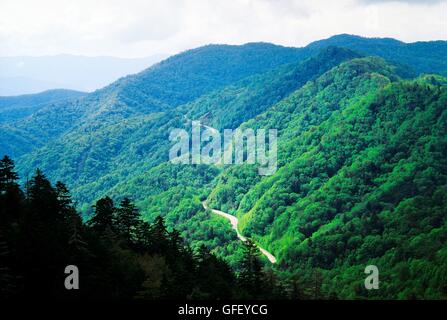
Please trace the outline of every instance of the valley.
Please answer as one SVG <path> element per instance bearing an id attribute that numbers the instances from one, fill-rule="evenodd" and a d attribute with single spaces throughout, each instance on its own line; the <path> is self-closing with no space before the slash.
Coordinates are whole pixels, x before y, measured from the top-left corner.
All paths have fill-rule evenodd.
<path id="1" fill-rule="evenodd" d="M 244 242 L 248 240 L 245 237 L 239 233 L 238 226 L 238 219 L 234 216 L 216 209 L 211 209 L 206 205 L 206 201 L 203 201 L 202 204 L 204 209 L 206 210 L 210 210 L 215 214 L 220 216 L 223 217 L 229 221 L 231 225 L 233 230 L 236 232 L 237 236 L 240 240 Z M 272 264 L 276 263 L 276 259 L 271 253 L 264 249 L 258 246 L 258 247 L 261 252 Z"/>

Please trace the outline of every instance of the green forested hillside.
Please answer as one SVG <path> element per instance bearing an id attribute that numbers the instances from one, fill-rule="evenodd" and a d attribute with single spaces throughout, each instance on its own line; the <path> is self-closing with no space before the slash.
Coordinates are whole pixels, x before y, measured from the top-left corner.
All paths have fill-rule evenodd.
<path id="1" fill-rule="evenodd" d="M 391 39 L 371 39 L 341 35 L 300 48 L 287 48 L 261 43 L 238 46 L 206 46 L 177 55 L 136 75 L 125 77 L 105 88 L 78 99 L 49 103 L 29 116 L 0 125 L 0 152 L 12 154 L 24 182 L 40 167 L 51 181 L 63 180 L 69 186 L 77 206 L 86 221 L 95 213 L 92 204 L 108 195 L 116 202 L 126 197 L 133 199 L 144 220 L 151 221 L 161 215 L 169 228 L 175 227 L 195 251 L 203 244 L 239 271 L 245 250 L 226 220 L 204 210 L 201 202 L 206 199 L 209 206 L 236 215 L 239 219 L 239 231 L 274 254 L 279 261 L 271 268 L 284 280 L 291 280 L 305 291 L 318 281 L 318 298 L 446 298 L 447 292 L 446 209 L 447 189 L 446 136 L 447 79 L 439 75 L 447 70 L 444 57 L 447 53 L 445 42 L 407 44 Z M 221 130 L 229 128 L 278 129 L 278 171 L 270 176 L 259 176 L 255 165 L 214 166 L 198 165 L 173 165 L 168 162 L 170 129 L 177 128 L 189 129 L 193 119 Z M 376 264 L 380 271 L 381 290 L 366 291 L 363 286 L 365 265 Z M 309 292 L 301 292 L 301 297 L 310 297 Z"/>
<path id="2" fill-rule="evenodd" d="M 447 165 L 446 160 L 447 90 L 444 79 L 433 76 L 425 76 L 413 81 L 399 81 L 381 61 L 368 59 L 348 62 L 298 91 L 251 124 L 283 128 L 280 143 L 282 166 L 274 176 L 253 181 L 252 175 L 245 176 L 236 170 L 223 173 L 220 179 L 226 182 L 218 185 L 212 193 L 212 205 L 234 211 L 240 218 L 242 231 L 271 249 L 282 260 L 280 268 L 303 279 L 312 279 L 316 268 L 323 274 L 326 294 L 336 293 L 343 298 L 367 297 L 396 298 L 445 298 L 446 238 L 446 209 Z M 367 264 L 376 264 L 383 273 L 383 289 L 374 294 L 364 289 L 361 274 Z M 318 87 L 317 95 L 309 94 Z M 245 184 L 250 187 L 244 189 L 239 188 Z"/>
<path id="3" fill-rule="evenodd" d="M 76 101 L 86 95 L 86 93 L 68 90 L 59 89 L 57 90 L 51 90 L 36 94 L 6 97 L 0 97 L 0 135 L 2 138 L 0 141 L 0 154 L 7 154 L 17 157 L 26 153 L 48 142 L 50 138 L 55 137 L 72 119 L 70 112 L 64 112 L 62 118 L 59 112 L 62 106 L 64 110 L 68 110 L 74 105 L 76 105 Z"/>
<path id="4" fill-rule="evenodd" d="M 202 121 L 217 129 L 232 128 L 237 128 L 241 123 L 254 117 L 302 86 L 307 82 L 316 78 L 344 61 L 359 57 L 358 53 L 347 49 L 335 47 L 328 47 L 319 51 L 316 55 L 297 63 L 288 64 L 266 73 L 247 78 L 235 84 L 203 96 L 191 103 L 179 108 L 182 113 L 186 113 L 188 118 Z"/>
<path id="5" fill-rule="evenodd" d="M 0 123 L 9 122 L 24 118 L 34 113 L 47 104 L 63 100 L 80 97 L 86 95 L 86 93 L 71 90 L 59 89 L 50 90 L 37 94 L 32 94 L 17 96 L 0 96 Z"/>
<path id="6" fill-rule="evenodd" d="M 171 129 L 191 126 L 189 119 L 196 119 L 206 111 L 206 106 L 219 106 L 214 110 L 225 110 L 225 117 L 219 118 L 229 124 L 233 121 L 235 126 L 248 116 L 243 114 L 247 108 L 252 108 L 249 114 L 256 115 L 309 80 L 328 70 L 340 62 L 358 55 L 348 50 L 342 49 L 330 48 L 311 59 L 281 67 L 260 75 L 254 76 L 223 89 L 202 97 L 196 102 L 182 105 L 176 108 L 172 106 L 167 110 L 156 112 L 135 110 L 148 107 L 142 100 L 135 106 L 120 98 L 116 98 L 94 113 L 84 111 L 85 116 L 72 120 L 67 124 L 78 123 L 42 148 L 28 154 L 18 161 L 18 166 L 25 177 L 33 168 L 38 167 L 46 171 L 51 179 L 59 179 L 64 178 L 74 192 L 76 199 L 84 209 L 90 207 L 90 202 L 108 193 L 111 188 L 141 189 L 136 196 L 139 200 L 148 196 L 143 185 L 136 183 L 153 167 L 168 160 L 169 141 L 168 137 Z M 78 114 L 75 110 L 82 108 L 93 108 L 89 103 L 96 103 L 93 96 L 89 96 L 70 108 L 70 113 L 75 119 Z M 245 93 L 235 97 L 234 89 Z M 55 113 L 46 112 L 41 116 L 48 116 Z M 122 89 L 129 95 L 128 86 Z M 230 101 L 226 107 L 221 101 Z M 284 79 L 284 81 L 272 81 L 272 79 Z M 59 164 L 59 159 L 63 159 L 63 165 Z M 29 129 L 33 124 L 25 124 Z"/>

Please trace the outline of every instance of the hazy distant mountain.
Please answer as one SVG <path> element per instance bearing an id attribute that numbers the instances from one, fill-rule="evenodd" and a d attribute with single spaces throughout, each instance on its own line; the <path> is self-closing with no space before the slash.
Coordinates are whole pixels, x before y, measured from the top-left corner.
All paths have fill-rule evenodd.
<path id="1" fill-rule="evenodd" d="M 50 89 L 61 88 L 83 91 L 92 91 L 105 86 L 123 76 L 141 71 L 163 59 L 166 55 L 155 55 L 145 58 L 127 59 L 111 57 L 91 57 L 71 55 L 57 55 L 51 56 L 30 57 L 28 56 L 18 57 L 0 57 L 0 95 L 4 96 L 35 93 Z"/>

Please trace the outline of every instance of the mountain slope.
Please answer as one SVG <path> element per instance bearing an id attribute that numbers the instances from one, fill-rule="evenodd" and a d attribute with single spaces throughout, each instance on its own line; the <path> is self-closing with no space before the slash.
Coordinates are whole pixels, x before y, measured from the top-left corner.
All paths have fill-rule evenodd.
<path id="1" fill-rule="evenodd" d="M 402 298 L 445 298 L 447 222 L 445 215 L 447 186 L 446 138 L 447 96 L 446 79 L 428 75 L 413 81 L 401 81 L 391 73 L 391 69 L 378 60 L 374 61 L 369 58 L 345 63 L 283 101 L 245 126 L 257 125 L 280 128 L 279 157 L 282 161 L 280 169 L 272 176 L 261 179 L 253 175 L 254 168 L 232 168 L 222 174 L 219 182 L 209 198 L 210 206 L 232 210 L 238 215 L 242 232 L 266 246 L 279 258 L 282 269 L 306 281 L 312 281 L 316 269 L 320 270 L 324 278 L 326 295 L 333 293 L 342 298 L 374 297 L 391 299 Z M 382 290 L 370 292 L 363 288 L 363 269 L 370 264 L 378 265 L 381 275 Z"/>
<path id="2" fill-rule="evenodd" d="M 86 93 L 77 91 L 62 89 L 55 89 L 42 92 L 37 94 L 33 94 L 17 96 L 0 96 L 0 124 L 22 119 L 36 112 L 46 104 L 69 99 L 83 97 Z"/>
<path id="3" fill-rule="evenodd" d="M 193 102 L 178 109 L 190 119 L 200 120 L 216 129 L 237 128 L 241 123 L 254 117 L 301 87 L 307 82 L 315 79 L 344 61 L 359 57 L 358 53 L 347 49 L 332 47 L 322 48 L 316 55 L 297 63 L 288 64 L 263 74 L 246 78 L 239 82 L 201 97 Z"/>
<path id="4" fill-rule="evenodd" d="M 248 76 L 264 72 L 272 68 L 299 60 L 301 56 L 298 49 L 258 43 L 241 46 L 228 46 L 212 45 L 188 51 L 165 60 L 158 64 L 138 74 L 125 77 L 104 88 L 75 101 L 64 103 L 50 103 L 25 119 L 20 119 L 6 127 L 0 128 L 0 135 L 9 139 L 0 141 L 0 150 L 16 157 L 29 152 L 56 139 L 65 133 L 75 128 L 83 132 L 95 130 L 102 126 L 110 126 L 133 116 L 147 115 L 156 112 L 164 112 L 177 106 L 191 101 L 203 94 Z"/>
<path id="5" fill-rule="evenodd" d="M 189 128 L 190 124 L 185 118 L 199 119 L 203 115 L 207 115 L 205 121 L 210 121 L 209 111 L 217 112 L 214 119 L 218 119 L 225 109 L 225 117 L 220 118 L 222 125 L 231 125 L 235 128 L 241 122 L 263 111 L 303 85 L 308 81 L 316 78 L 339 63 L 360 56 L 348 49 L 330 48 L 322 50 L 318 55 L 302 62 L 288 63 L 261 74 L 248 77 L 223 88 L 204 95 L 195 101 L 177 107 L 166 105 L 167 113 L 162 108 L 153 110 L 147 104 L 141 103 L 132 104 L 124 99 L 129 95 L 129 87 L 119 83 L 115 85 L 118 89 L 105 88 L 104 91 L 116 93 L 114 101 L 107 104 L 95 101 L 93 97 L 111 97 L 102 92 L 87 96 L 71 106 L 73 118 L 69 123 L 72 127 L 66 131 L 61 130 L 58 137 L 41 148 L 21 158 L 17 164 L 25 177 L 36 167 L 43 169 L 53 180 L 62 179 L 68 183 L 83 211 L 88 214 L 94 200 L 106 194 L 113 196 L 127 195 L 134 198 L 149 220 L 160 214 L 166 216 L 168 222 L 180 229 L 188 239 L 194 239 L 197 243 L 210 242 L 206 229 L 210 227 L 221 242 L 213 241 L 211 247 L 218 248 L 218 243 L 227 243 L 223 250 L 228 251 L 228 246 L 233 247 L 231 256 L 242 254 L 230 230 L 226 230 L 222 221 L 219 227 L 211 227 L 199 222 L 211 217 L 201 209 L 199 196 L 206 193 L 207 187 L 218 174 L 220 170 L 211 170 L 205 183 L 200 183 L 192 187 L 190 182 L 180 178 L 184 173 L 192 181 L 202 181 L 202 169 L 178 168 L 173 170 L 162 163 L 168 160 L 170 143 L 168 137 L 170 131 L 174 128 Z M 47 111 L 34 117 L 53 114 L 56 118 L 62 113 L 53 108 L 53 113 Z M 191 224 L 198 225 L 196 234 L 191 235 Z M 99 105 L 99 109 L 94 110 L 94 105 L 87 105 L 87 101 L 91 104 Z M 25 128 L 33 127 L 29 122 Z M 130 78 L 129 83 L 137 80 Z M 190 217 L 186 220 L 180 216 Z M 193 220 L 191 213 L 195 213 Z"/>
<path id="6" fill-rule="evenodd" d="M 126 77 L 107 87 L 70 104 L 58 105 L 39 112 L 15 125 L 15 131 L 20 130 L 29 136 L 36 135 L 34 140 L 41 141 L 43 147 L 25 156 L 18 164 L 24 177 L 35 167 L 41 167 L 53 179 L 64 179 L 72 188 L 83 187 L 90 187 L 89 198 L 81 202 L 90 205 L 90 201 L 130 175 L 147 170 L 167 158 L 169 145 L 169 129 L 184 126 L 184 118 L 174 109 L 181 104 L 187 103 L 199 96 L 246 77 L 300 60 L 299 50 L 266 44 L 249 44 L 242 46 L 208 46 L 186 52 L 168 59 L 139 74 Z M 52 134 L 38 129 L 50 127 Z M 65 159 L 60 164 L 59 159 Z"/>
<path id="7" fill-rule="evenodd" d="M 334 45 L 353 49 L 364 55 L 379 55 L 400 66 L 400 74 L 409 77 L 413 75 L 412 68 L 418 73 L 425 72 L 444 73 L 447 69 L 446 61 L 447 45 L 442 41 L 407 44 L 391 39 L 362 38 L 357 36 L 341 35 L 312 43 L 304 48 L 286 48 L 265 43 L 252 43 L 241 46 L 211 45 L 188 51 L 170 58 L 136 75 L 126 77 L 92 94 L 81 104 L 58 105 L 47 109 L 49 116 L 40 113 L 35 119 L 30 119 L 23 123 L 16 123 L 10 128 L 0 128 L 1 136 L 8 137 L 11 142 L 8 146 L 0 144 L 1 150 L 17 157 L 45 144 L 66 132 L 81 122 L 85 122 L 85 114 L 91 119 L 101 117 L 107 119 L 123 116 L 127 119 L 131 114 L 161 111 L 190 102 L 203 95 L 253 75 L 266 72 L 284 64 L 301 61 L 317 54 L 323 48 Z M 57 127 L 48 135 L 39 128 L 49 128 L 53 126 Z M 254 114 L 251 110 L 245 109 L 246 116 L 242 118 L 242 122 Z M 264 103 L 254 100 L 255 105 Z M 238 124 L 232 120 L 230 126 Z M 26 143 L 30 138 L 34 143 Z M 221 116 L 216 113 L 216 119 Z M 71 119 L 67 122 L 63 119 Z"/>

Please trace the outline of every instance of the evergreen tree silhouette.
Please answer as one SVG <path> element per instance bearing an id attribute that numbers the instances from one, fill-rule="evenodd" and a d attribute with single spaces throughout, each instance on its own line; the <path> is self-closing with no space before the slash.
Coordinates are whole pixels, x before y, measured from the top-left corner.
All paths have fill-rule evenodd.
<path id="1" fill-rule="evenodd" d="M 92 229 L 102 235 L 106 230 L 113 230 L 114 225 L 113 224 L 114 215 L 116 210 L 112 199 L 107 196 L 98 200 L 94 206 L 94 213 L 90 220 L 87 223 Z"/>
<path id="2" fill-rule="evenodd" d="M 0 192 L 5 191 L 10 187 L 13 185 L 17 186 L 18 175 L 14 170 L 14 163 L 11 158 L 5 155 L 0 161 Z"/>
<path id="3" fill-rule="evenodd" d="M 8 156 L 4 156 L 0 161 L 0 226 L 10 229 L 14 223 L 18 221 L 24 196 L 17 182 L 18 176 L 14 169 L 14 163 Z"/>
<path id="4" fill-rule="evenodd" d="M 166 252 L 168 244 L 168 232 L 164 220 L 162 216 L 158 216 L 150 227 L 149 234 L 149 238 L 150 242 L 149 251 L 155 253 L 162 253 Z"/>
<path id="5" fill-rule="evenodd" d="M 116 227 L 119 235 L 125 239 L 130 244 L 136 237 L 136 231 L 138 226 L 139 216 L 139 212 L 135 205 L 131 202 L 129 198 L 125 197 L 121 202 L 120 205 L 115 212 Z"/>

